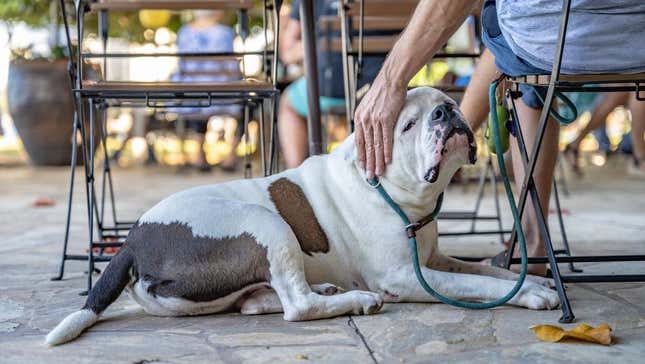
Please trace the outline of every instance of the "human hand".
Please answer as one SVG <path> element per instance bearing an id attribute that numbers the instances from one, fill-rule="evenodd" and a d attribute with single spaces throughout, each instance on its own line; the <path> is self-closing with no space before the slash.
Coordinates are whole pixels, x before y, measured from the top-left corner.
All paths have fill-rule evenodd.
<path id="1" fill-rule="evenodd" d="M 385 81 L 379 75 L 361 101 L 356 110 L 354 118 L 355 124 L 355 141 L 359 163 L 365 170 L 367 179 L 372 179 L 374 175 L 381 176 L 385 170 L 385 165 L 390 163 L 392 159 L 393 135 L 394 127 L 405 101 L 406 93 L 406 88 Z"/>

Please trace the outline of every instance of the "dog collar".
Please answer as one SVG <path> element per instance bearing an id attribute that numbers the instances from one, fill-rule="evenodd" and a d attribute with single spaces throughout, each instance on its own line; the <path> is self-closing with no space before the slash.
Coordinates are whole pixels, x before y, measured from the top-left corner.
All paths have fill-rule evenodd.
<path id="1" fill-rule="evenodd" d="M 391 197 L 384 188 L 377 177 L 374 177 L 366 182 L 372 187 L 378 191 L 381 196 L 392 209 L 396 212 L 406 225 L 405 229 L 408 239 L 416 237 L 416 232 L 429 223 L 435 220 L 440 211 L 443 200 L 443 192 L 438 197 L 435 207 L 432 212 L 416 222 L 411 222 L 406 214 L 400 207 Z"/>

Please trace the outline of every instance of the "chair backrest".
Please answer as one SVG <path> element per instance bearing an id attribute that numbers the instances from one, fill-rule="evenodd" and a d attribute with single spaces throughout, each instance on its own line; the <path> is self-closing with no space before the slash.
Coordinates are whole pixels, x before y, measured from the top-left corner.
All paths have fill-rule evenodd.
<path id="1" fill-rule="evenodd" d="M 113 11 L 122 11 L 129 10 L 150 9 L 179 10 L 206 9 L 219 9 L 223 10 L 230 9 L 251 9 L 253 6 L 253 0 L 162 0 L 98 0 L 93 2 L 90 6 L 92 11 L 100 11 L 104 10 Z"/>
<path id="2" fill-rule="evenodd" d="M 362 52 L 369 54 L 385 54 L 389 52 L 398 39 L 399 35 L 406 27 L 420 0 L 363 0 L 363 19 L 362 28 L 363 32 Z M 338 35 L 342 27 L 341 8 L 337 16 L 324 16 L 319 19 L 320 26 L 328 35 L 327 39 L 320 42 L 319 47 L 322 51 L 342 52 L 342 38 Z M 345 0 L 345 17 L 347 21 L 350 43 L 348 44 L 350 53 L 358 51 L 359 47 L 359 37 L 361 6 L 360 1 L 355 0 L 351 1 Z M 472 52 L 471 49 L 452 49 L 453 53 L 465 53 Z M 475 39 L 471 39 L 471 44 L 475 44 Z"/>

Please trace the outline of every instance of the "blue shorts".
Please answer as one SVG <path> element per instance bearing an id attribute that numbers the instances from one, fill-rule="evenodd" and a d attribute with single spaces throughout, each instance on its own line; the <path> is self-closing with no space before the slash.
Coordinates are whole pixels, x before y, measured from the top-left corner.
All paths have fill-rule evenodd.
<path id="1" fill-rule="evenodd" d="M 514 54 L 504 37 L 498 23 L 495 0 L 486 0 L 482 9 L 481 21 L 482 23 L 482 39 L 487 48 L 495 55 L 495 64 L 500 71 L 510 76 L 516 76 L 542 74 L 550 74 L 550 71 L 540 69 L 535 67 Z M 542 102 L 536 93 L 538 91 L 543 99 L 546 94 L 546 87 L 534 87 L 526 85 L 520 85 L 520 90 L 522 93 L 522 99 L 525 104 L 531 108 L 542 109 Z"/>
<path id="2" fill-rule="evenodd" d="M 290 84 L 286 91 L 286 93 L 290 106 L 301 116 L 306 118 L 308 113 L 307 92 L 306 81 L 304 77 L 302 77 Z M 321 113 L 325 113 L 333 108 L 345 106 L 345 100 L 340 98 L 336 98 L 324 96 L 320 96 L 319 99 Z"/>

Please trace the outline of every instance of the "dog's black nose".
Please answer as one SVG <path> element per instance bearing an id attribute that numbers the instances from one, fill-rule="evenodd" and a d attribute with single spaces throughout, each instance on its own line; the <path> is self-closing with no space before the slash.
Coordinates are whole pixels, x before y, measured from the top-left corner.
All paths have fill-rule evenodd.
<path id="1" fill-rule="evenodd" d="M 449 121 L 453 119 L 455 115 L 452 105 L 446 103 L 436 106 L 433 110 L 431 116 L 431 120 L 434 122 L 442 122 Z"/>

